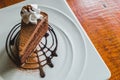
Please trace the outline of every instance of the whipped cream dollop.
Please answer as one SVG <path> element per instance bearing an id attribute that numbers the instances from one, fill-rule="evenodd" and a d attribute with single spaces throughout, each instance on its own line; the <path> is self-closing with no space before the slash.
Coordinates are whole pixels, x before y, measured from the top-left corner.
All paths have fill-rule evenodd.
<path id="1" fill-rule="evenodd" d="M 32 4 L 30 5 L 24 6 L 21 11 L 21 15 L 23 22 L 27 24 L 31 22 L 31 23 L 36 24 L 37 24 L 37 20 L 40 19 L 44 18 L 42 17 L 44 16 L 40 14 L 41 10 L 39 9 L 37 4 Z"/>

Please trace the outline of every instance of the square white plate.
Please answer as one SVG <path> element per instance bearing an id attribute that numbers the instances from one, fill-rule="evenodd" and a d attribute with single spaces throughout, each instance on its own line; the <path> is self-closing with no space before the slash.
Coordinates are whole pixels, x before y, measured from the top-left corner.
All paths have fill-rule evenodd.
<path id="1" fill-rule="evenodd" d="M 11 64 L 9 67 L 13 68 L 12 69 L 12 70 L 8 68 L 4 71 L 5 67 L 1 66 L 1 64 L 4 65 L 8 65 L 7 63 L 7 59 L 3 59 L 8 55 L 3 55 L 7 53 L 6 52 L 4 48 L 7 35 L 12 27 L 13 26 L 19 22 L 20 22 L 20 18 L 19 14 L 21 7 L 27 4 L 36 3 L 38 4 L 40 8 L 48 13 L 49 17 L 49 23 L 54 26 L 52 27 L 54 28 L 57 35 L 58 35 L 58 39 L 60 44 L 58 50 L 58 57 L 54 60 L 55 68 L 52 69 L 48 68 L 45 69 L 46 73 L 46 77 L 42 80 L 66 80 L 107 80 L 110 76 L 111 75 L 110 72 L 105 64 L 99 55 L 95 48 L 86 34 L 84 30 L 78 21 L 66 2 L 67 1 L 61 0 L 40 0 L 42 1 L 36 0 L 28 0 L 23 2 L 22 2 L 6 8 L 1 9 L 0 12 L 0 25 L 1 23 L 0 32 L 0 39 L 1 37 L 0 44 L 1 44 L 0 49 L 0 60 L 1 58 L 0 65 L 0 74 L 4 79 L 5 80 L 18 80 L 18 75 L 21 76 L 20 80 L 25 78 L 27 80 L 39 80 L 40 77 L 38 76 L 34 77 L 36 73 L 32 73 L 25 75 L 23 74 L 27 72 L 23 72 L 19 71 Z M 65 50 L 64 48 L 65 46 Z M 66 56 L 67 54 L 67 58 Z"/>

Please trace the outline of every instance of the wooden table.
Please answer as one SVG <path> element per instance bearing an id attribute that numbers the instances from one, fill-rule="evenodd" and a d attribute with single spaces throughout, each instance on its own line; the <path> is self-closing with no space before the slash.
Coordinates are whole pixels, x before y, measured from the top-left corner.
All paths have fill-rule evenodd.
<path id="1" fill-rule="evenodd" d="M 80 22 L 84 28 L 90 38 L 100 54 L 104 60 L 105 62 L 108 66 L 112 73 L 112 75 L 111 80 L 120 80 L 120 0 L 67 0 L 70 6 L 74 12 Z"/>
<path id="2" fill-rule="evenodd" d="M 68 3 L 80 22 L 90 38 L 100 54 L 111 71 L 112 72 L 112 76 L 110 80 L 120 80 L 120 0 L 67 0 Z M 24 0 L 0 0 L 0 8 L 13 4 L 19 2 Z"/>

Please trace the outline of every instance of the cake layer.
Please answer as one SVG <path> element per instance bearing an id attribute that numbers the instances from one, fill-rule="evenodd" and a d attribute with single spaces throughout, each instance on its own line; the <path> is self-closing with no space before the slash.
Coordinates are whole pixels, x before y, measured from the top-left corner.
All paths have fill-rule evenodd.
<path id="1" fill-rule="evenodd" d="M 22 21 L 21 23 L 21 27 L 19 41 L 19 55 L 21 63 L 21 64 L 25 63 L 25 62 L 29 55 L 33 52 L 37 45 L 45 34 L 47 32 L 48 28 L 48 15 L 44 12 L 39 13 L 44 16 L 43 17 L 43 18 L 38 20 L 37 23 L 38 24 L 33 24 L 31 23 L 27 24 Z"/>

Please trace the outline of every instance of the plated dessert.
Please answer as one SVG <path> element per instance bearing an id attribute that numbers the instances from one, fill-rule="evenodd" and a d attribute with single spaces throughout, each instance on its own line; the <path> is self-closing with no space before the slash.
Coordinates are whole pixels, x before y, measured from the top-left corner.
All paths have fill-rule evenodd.
<path id="1" fill-rule="evenodd" d="M 21 64 L 25 63 L 25 62 L 28 57 L 34 50 L 37 45 L 41 40 L 43 36 L 47 33 L 48 27 L 48 17 L 47 13 L 43 12 L 38 9 L 36 8 L 38 8 L 37 5 L 26 5 L 28 6 L 24 6 L 21 11 L 22 20 L 21 23 L 21 27 L 19 37 L 19 50 L 18 48 L 19 52 L 19 55 L 21 63 Z"/>
<path id="2" fill-rule="evenodd" d="M 53 29 L 48 23 L 48 15 L 47 13 L 40 10 L 36 4 L 32 4 L 34 5 L 27 5 L 22 8 L 20 12 L 21 16 L 21 23 L 19 23 L 12 28 L 7 38 L 6 43 L 6 50 L 8 54 L 8 55 L 13 62 L 19 67 L 25 69 L 31 69 L 31 70 L 35 69 L 39 69 L 41 78 L 42 77 L 45 77 L 45 74 L 43 68 L 46 65 L 50 66 L 48 67 L 52 67 L 54 66 L 52 62 L 52 58 L 57 56 L 56 51 L 57 53 L 57 48 L 58 44 L 57 37 Z M 49 40 L 49 42 L 46 40 L 51 39 L 51 43 Z"/>

